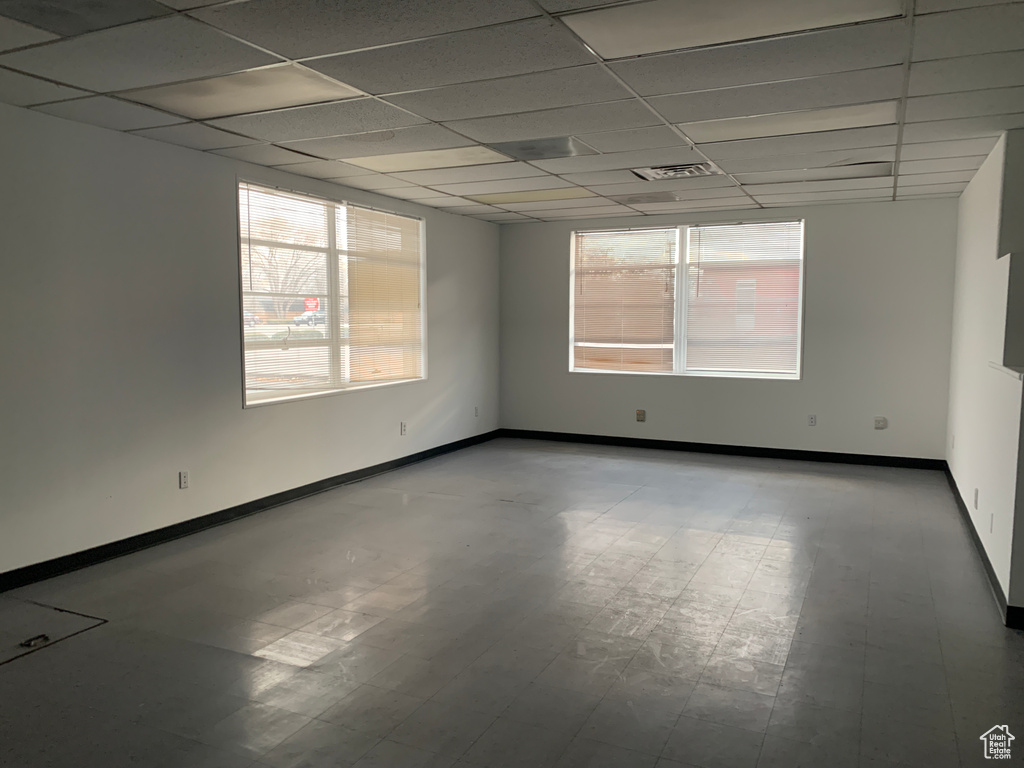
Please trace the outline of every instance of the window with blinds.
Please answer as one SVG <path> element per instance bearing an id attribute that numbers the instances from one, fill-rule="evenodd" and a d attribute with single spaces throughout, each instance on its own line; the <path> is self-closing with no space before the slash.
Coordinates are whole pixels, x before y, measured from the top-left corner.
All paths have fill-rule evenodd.
<path id="1" fill-rule="evenodd" d="M 422 293 L 423 289 L 422 224 L 419 219 L 242 183 L 239 187 L 240 245 L 245 405 L 251 405 L 423 378 L 424 362 Z"/>
<path id="2" fill-rule="evenodd" d="M 803 268 L 803 221 L 792 221 L 605 231 L 577 232 L 573 234 L 572 285 L 571 370 L 799 379 L 800 365 Z"/>

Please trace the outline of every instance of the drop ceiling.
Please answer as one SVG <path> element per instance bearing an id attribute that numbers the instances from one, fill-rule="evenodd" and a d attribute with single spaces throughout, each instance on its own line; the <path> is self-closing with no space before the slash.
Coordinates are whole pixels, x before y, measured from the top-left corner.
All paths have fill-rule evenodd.
<path id="1" fill-rule="evenodd" d="M 499 222 L 543 220 L 957 196 L 1005 129 L 1024 128 L 1024 3 L 980 0 L 482 0 L 0 0 L 0 102 L 420 203 L 458 214 Z M 642 182 L 630 168 L 711 162 L 720 175 Z"/>

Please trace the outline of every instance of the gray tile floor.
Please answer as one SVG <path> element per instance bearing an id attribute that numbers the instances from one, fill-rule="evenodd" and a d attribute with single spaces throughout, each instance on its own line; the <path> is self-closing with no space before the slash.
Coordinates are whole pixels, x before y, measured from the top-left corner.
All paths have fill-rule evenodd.
<path id="1" fill-rule="evenodd" d="M 671 768 L 985 766 L 980 735 L 1001 723 L 1020 735 L 1015 763 L 1024 759 L 1024 637 L 1001 626 L 981 568 L 941 473 L 737 458 L 510 440 L 499 440 L 310 498 L 174 542 L 4 595 L 5 605 L 31 600 L 108 619 L 108 623 L 0 666 L 0 765 L 11 766 L 201 768 L 209 766 L 444 768 Z"/>

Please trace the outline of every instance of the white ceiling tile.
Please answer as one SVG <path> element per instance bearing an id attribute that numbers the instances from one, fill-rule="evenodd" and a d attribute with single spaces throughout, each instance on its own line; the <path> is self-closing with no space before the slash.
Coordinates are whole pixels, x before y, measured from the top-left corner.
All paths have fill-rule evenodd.
<path id="1" fill-rule="evenodd" d="M 904 187 L 902 183 L 897 190 L 897 197 L 901 198 L 905 196 L 936 195 L 958 194 L 966 188 L 967 182 L 962 183 L 950 183 L 931 185 L 917 185 Z"/>
<path id="2" fill-rule="evenodd" d="M 389 196 L 419 202 L 428 199 L 437 197 L 437 192 L 427 188 L 415 185 L 406 187 L 394 188 L 389 188 L 387 193 Z M 343 181 L 339 183 L 348 183 Z"/>
<path id="3" fill-rule="evenodd" d="M 783 194 L 757 195 L 757 201 L 769 207 L 778 207 L 784 205 L 807 205 L 822 204 L 826 202 L 879 202 L 892 200 L 891 190 L 886 194 L 875 194 L 869 191 L 861 190 L 838 191 L 822 192 L 814 194 L 793 193 Z"/>
<path id="4" fill-rule="evenodd" d="M 947 199 L 954 199 L 959 197 L 962 192 L 962 191 L 935 194 L 935 193 L 922 195 L 897 192 L 897 201 L 902 202 L 920 200 Z"/>
<path id="5" fill-rule="evenodd" d="M 331 159 L 343 159 L 451 148 L 465 146 L 472 142 L 438 125 L 428 124 L 392 130 L 375 131 L 286 142 L 288 148 Z"/>
<path id="6" fill-rule="evenodd" d="M 339 180 L 340 184 L 356 188 L 368 190 L 388 190 L 405 187 L 410 189 L 416 185 L 400 180 L 384 174 L 370 174 L 366 175 L 347 177 Z"/>
<path id="7" fill-rule="evenodd" d="M 387 101 L 433 120 L 444 121 L 539 110 L 572 105 L 610 101 L 630 97 L 629 91 L 598 65 L 591 65 L 442 87 L 389 96 Z"/>
<path id="8" fill-rule="evenodd" d="M 877 127 L 832 131 L 807 134 L 702 144 L 699 148 L 714 160 L 766 157 L 824 151 L 876 147 L 896 144 L 897 126 L 881 126 Z"/>
<path id="9" fill-rule="evenodd" d="M 545 176 L 545 172 L 529 164 L 516 162 L 473 166 L 458 168 L 404 172 L 394 173 L 398 177 L 419 184 L 429 185 L 446 184 L 519 178 L 535 176 Z"/>
<path id="10" fill-rule="evenodd" d="M 492 0 L 403 0 L 400 7 L 374 0 L 253 0 L 197 11 L 193 15 L 231 33 L 292 58 L 314 56 L 376 46 L 525 18 L 538 15 L 536 8 L 526 0 L 503 0 L 499 3 Z"/>
<path id="11" fill-rule="evenodd" d="M 541 18 L 497 27 L 471 30 L 385 48 L 362 51 L 307 61 L 307 65 L 349 84 L 375 94 L 409 91 L 485 79 L 496 78 L 592 63 L 594 58 L 559 24 Z"/>
<path id="12" fill-rule="evenodd" d="M 903 13 L 901 0 L 831 0 L 827 3 L 804 0 L 776 0 L 768 11 L 761 0 L 734 0 L 726 5 L 717 0 L 652 0 L 648 2 L 599 9 L 566 16 L 562 20 L 605 60 L 665 51 L 700 47 L 899 16 Z"/>
<path id="13" fill-rule="evenodd" d="M 555 13 L 573 10 L 577 10 L 612 4 L 621 0 L 539 0 L 539 4 L 548 11 Z"/>
<path id="14" fill-rule="evenodd" d="M 115 130 L 128 130 L 182 123 L 182 118 L 146 107 L 102 96 L 94 96 L 85 98 L 38 106 L 36 110 L 59 117 Z"/>
<path id="15" fill-rule="evenodd" d="M 556 136 L 504 142 L 493 142 L 491 146 L 509 156 L 519 160 L 532 161 L 545 159 L 597 154 L 598 151 L 572 136 Z"/>
<path id="16" fill-rule="evenodd" d="M 480 118 L 446 123 L 452 129 L 481 142 L 504 142 L 525 139 L 562 136 L 591 131 L 599 125 L 610 130 L 655 125 L 661 122 L 638 98 L 601 104 L 583 105 L 518 114 Z"/>
<path id="17" fill-rule="evenodd" d="M 730 210 L 750 208 L 756 207 L 756 203 L 744 195 L 740 197 L 696 200 L 668 203 L 655 203 L 637 204 L 633 207 L 646 213 L 669 213 L 711 210 Z"/>
<path id="18" fill-rule="evenodd" d="M 650 103 L 670 122 L 679 123 L 796 111 L 901 98 L 904 76 L 903 67 L 893 66 L 781 82 L 656 97 L 649 99 Z"/>
<path id="19" fill-rule="evenodd" d="M 669 126 L 661 125 L 652 127 L 583 134 L 576 135 L 580 140 L 603 153 L 640 150 L 685 145 L 685 140 Z"/>
<path id="20" fill-rule="evenodd" d="M 540 219 L 547 222 L 599 219 L 609 219 L 609 214 L 603 213 L 586 213 L 581 211 L 580 213 L 570 215 L 566 214 L 554 216 L 545 215 Z M 642 214 L 629 208 L 624 208 L 624 213 L 619 214 L 615 214 L 610 218 L 637 217 L 643 216 Z"/>
<path id="21" fill-rule="evenodd" d="M 576 186 L 557 177 L 551 176 L 517 179 L 471 182 L 451 184 L 436 184 L 430 185 L 444 193 L 463 196 L 496 193 L 565 188 L 571 188 Z"/>
<path id="22" fill-rule="evenodd" d="M 899 168 L 900 176 L 915 174 L 925 174 L 955 171 L 976 171 L 987 157 L 983 155 L 934 159 L 901 161 Z"/>
<path id="23" fill-rule="evenodd" d="M 0 51 L 8 50 L 45 42 L 55 40 L 58 36 L 49 32 L 31 26 L 9 18 L 0 17 Z"/>
<path id="24" fill-rule="evenodd" d="M 979 155 L 987 156 L 995 146 L 998 140 L 998 135 L 984 138 L 904 144 L 901 151 L 901 161 L 927 160 L 937 158 L 952 158 Z"/>
<path id="25" fill-rule="evenodd" d="M 183 124 L 139 130 L 133 134 L 160 141 L 201 150 L 210 150 L 254 144 L 254 140 L 215 129 L 199 123 L 187 123 Z"/>
<path id="26" fill-rule="evenodd" d="M 890 101 L 776 114 L 723 119 L 680 124 L 679 128 L 697 143 L 717 142 L 805 133 L 813 133 L 896 123 L 898 102 Z"/>
<path id="27" fill-rule="evenodd" d="M 917 123 L 909 123 L 905 126 L 903 137 L 904 145 L 920 142 L 935 142 L 959 139 L 969 139 L 998 136 L 1002 131 L 1024 127 L 1024 112 L 1010 115 L 998 115 Z"/>
<path id="28" fill-rule="evenodd" d="M 501 209 L 489 205 L 475 204 L 464 206 L 452 206 L 445 209 L 444 211 L 461 215 L 477 215 L 487 213 L 502 213 Z"/>
<path id="29" fill-rule="evenodd" d="M 895 146 L 861 149 L 846 149 L 811 153 L 735 159 L 720 161 L 719 166 L 728 173 L 736 174 L 800 169 L 823 168 L 830 166 L 850 165 L 856 163 L 891 162 L 895 160 L 896 150 Z"/>
<path id="30" fill-rule="evenodd" d="M 737 174 L 736 179 L 743 185 L 802 181 L 879 177 L 892 177 L 893 163 L 889 162 L 879 162 L 877 163 L 863 163 L 847 166 L 835 166 L 819 168 L 783 170 Z"/>
<path id="31" fill-rule="evenodd" d="M 368 175 L 372 171 L 333 160 L 308 160 L 290 165 L 281 165 L 279 169 L 292 173 L 313 178 L 332 179 L 355 176 Z"/>
<path id="32" fill-rule="evenodd" d="M 932 185 L 951 183 L 968 183 L 974 176 L 977 169 L 954 171 L 911 174 L 905 174 L 901 165 L 898 183 L 900 187 Z"/>
<path id="33" fill-rule="evenodd" d="M 350 163 L 382 172 L 397 172 L 465 166 L 492 164 L 508 158 L 489 148 L 475 145 L 454 148 L 348 158 Z"/>
<path id="34" fill-rule="evenodd" d="M 780 38 L 672 54 L 646 57 L 610 64 L 611 68 L 642 95 L 670 94 L 769 82 L 898 64 L 902 63 L 906 54 L 906 30 L 903 21 L 885 21 Z"/>
<path id="35" fill-rule="evenodd" d="M 1024 4 L 1008 4 L 941 13 L 918 17 L 915 21 L 913 56 L 914 61 L 945 58 L 1021 49 L 1024 26 Z"/>
<path id="36" fill-rule="evenodd" d="M 763 195 L 774 194 L 802 193 L 822 193 L 847 190 L 888 189 L 892 188 L 894 180 L 891 176 L 886 178 L 851 179 L 830 181 L 794 182 L 771 184 L 744 185 L 744 189 L 755 197 L 759 198 Z"/>
<path id="37" fill-rule="evenodd" d="M 621 195 L 680 190 L 699 190 L 723 187 L 735 187 L 734 183 L 729 177 L 722 175 L 716 176 L 690 177 L 652 181 L 636 180 L 630 183 L 606 185 L 591 185 L 587 187 L 601 195 Z"/>
<path id="38" fill-rule="evenodd" d="M 0 102 L 6 103 L 18 106 L 26 106 L 90 95 L 87 92 L 53 83 L 4 69 L 0 69 Z"/>
<path id="39" fill-rule="evenodd" d="M 533 164 L 551 173 L 566 174 L 625 169 L 670 164 L 680 164 L 702 162 L 705 158 L 687 146 L 674 147 L 586 156 L 569 157 L 535 161 Z"/>
<path id="40" fill-rule="evenodd" d="M 224 76 L 121 93 L 122 97 L 197 119 L 202 119 L 340 100 L 360 96 L 359 92 L 299 65 L 287 64 L 251 70 Z"/>
<path id="41" fill-rule="evenodd" d="M 3 15 L 44 30 L 63 36 L 71 36 L 122 25 L 171 13 L 167 6 L 153 0 L 49 0 L 42 2 L 33 0 L 5 0 L 0 6 Z"/>
<path id="42" fill-rule="evenodd" d="M 259 144 L 214 150 L 214 154 L 221 155 L 235 159 L 256 164 L 271 166 L 295 164 L 309 159 L 305 156 L 270 144 Z"/>
<path id="43" fill-rule="evenodd" d="M 208 122 L 213 125 L 269 141 L 287 141 L 386 130 L 421 124 L 427 121 L 370 98 L 366 98 L 217 119 Z"/>
<path id="44" fill-rule="evenodd" d="M 509 210 L 527 213 L 559 208 L 591 208 L 609 205 L 609 201 L 605 198 L 595 196 L 583 198 L 565 199 L 553 201 L 532 201 L 502 204 L 501 207 Z"/>
<path id="45" fill-rule="evenodd" d="M 609 198 L 621 203 L 630 205 L 660 203 L 687 203 L 694 201 L 735 197 L 747 197 L 743 190 L 736 186 L 724 187 L 645 192 L 620 195 L 608 195 Z"/>
<path id="46" fill-rule="evenodd" d="M 629 170 L 614 170 L 610 171 L 600 171 L 580 173 L 564 174 L 562 176 L 565 180 L 579 185 L 588 186 L 606 184 L 615 184 L 628 183 L 636 181 L 640 178 Z"/>
<path id="47" fill-rule="evenodd" d="M 160 0 L 163 4 L 168 6 L 177 10 L 188 10 L 216 4 L 223 2 L 223 0 Z"/>
<path id="48" fill-rule="evenodd" d="M 1024 84 L 1024 50 L 912 63 L 910 73 L 909 96 L 917 96 L 1013 86 Z"/>
<path id="49" fill-rule="evenodd" d="M 439 195 L 435 192 L 436 197 L 421 199 L 417 201 L 421 204 L 436 208 L 459 207 L 469 205 L 470 201 L 455 196 Z"/>
<path id="50" fill-rule="evenodd" d="M 587 217 L 633 215 L 635 211 L 623 205 L 611 205 L 607 205 L 590 208 L 565 208 L 549 209 L 535 212 L 535 216 L 542 219 Z"/>
<path id="51" fill-rule="evenodd" d="M 100 31 L 0 56 L 0 64 L 75 86 L 100 91 L 117 91 L 189 79 L 212 76 L 275 63 L 278 58 L 235 40 L 197 21 L 181 16 L 172 16 Z"/>
<path id="52" fill-rule="evenodd" d="M 905 118 L 907 122 L 919 122 L 991 115 L 997 115 L 1024 112 L 1024 86 L 1007 88 L 986 89 L 955 93 L 908 98 Z"/>
<path id="53" fill-rule="evenodd" d="M 503 192 L 497 192 L 489 194 L 464 195 L 469 199 L 481 203 L 497 205 L 504 205 L 510 203 L 549 200 L 558 200 L 588 197 L 592 197 L 593 193 L 588 190 L 578 187 L 559 189 L 545 189 Z"/>
<path id="54" fill-rule="evenodd" d="M 537 221 L 532 217 L 510 212 L 503 212 L 505 213 L 489 214 L 479 217 L 489 221 L 502 223 L 515 222 L 522 222 Z"/>

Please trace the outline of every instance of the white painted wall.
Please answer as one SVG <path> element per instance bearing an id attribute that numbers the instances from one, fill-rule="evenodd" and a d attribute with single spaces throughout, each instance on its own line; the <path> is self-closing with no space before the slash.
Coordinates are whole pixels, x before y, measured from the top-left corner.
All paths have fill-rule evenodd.
<path id="1" fill-rule="evenodd" d="M 0 105 L 0 246 L 4 273 L 0 285 L 0 402 L 0 489 L 0 572 L 148 531 L 322 479 L 494 429 L 498 423 L 498 228 L 492 224 L 193 151 Z M 428 381 L 242 410 L 235 187 L 238 176 L 426 217 Z M 191 489 L 177 490 L 178 469 L 191 471 Z M 399 436 L 399 421 L 409 422 L 408 436 Z"/>
<path id="2" fill-rule="evenodd" d="M 950 390 L 948 463 L 1005 595 L 1010 593 L 1010 573 L 1022 390 L 1020 381 L 989 366 L 989 361 L 1001 362 L 1010 258 L 998 258 L 1005 141 L 1001 139 L 960 198 L 959 205 Z M 979 490 L 978 508 L 974 509 L 974 488 Z"/>
<path id="3" fill-rule="evenodd" d="M 954 198 L 890 203 L 829 205 L 794 209 L 658 216 L 644 222 L 666 224 L 804 217 L 806 221 L 806 264 L 803 378 L 798 381 L 576 373 L 568 372 L 570 232 L 575 229 L 636 225 L 635 218 L 502 226 L 501 291 L 501 419 L 502 427 L 738 445 L 943 459 L 945 452 L 956 209 Z M 873 430 L 874 415 L 888 416 L 889 430 Z M 647 409 L 647 423 L 636 423 L 634 410 Z M 807 427 L 807 415 L 817 414 L 818 426 Z"/>

